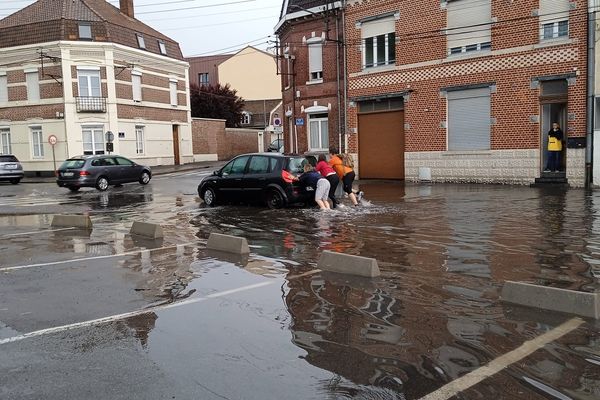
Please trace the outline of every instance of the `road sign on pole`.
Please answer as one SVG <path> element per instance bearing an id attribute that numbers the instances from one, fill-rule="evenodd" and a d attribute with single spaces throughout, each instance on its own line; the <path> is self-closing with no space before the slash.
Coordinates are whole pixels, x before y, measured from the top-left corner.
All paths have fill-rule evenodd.
<path id="1" fill-rule="evenodd" d="M 48 138 L 48 142 L 52 147 L 53 165 L 55 173 L 56 175 L 56 163 L 55 150 L 55 146 L 57 143 L 57 137 L 54 135 L 50 135 Z"/>

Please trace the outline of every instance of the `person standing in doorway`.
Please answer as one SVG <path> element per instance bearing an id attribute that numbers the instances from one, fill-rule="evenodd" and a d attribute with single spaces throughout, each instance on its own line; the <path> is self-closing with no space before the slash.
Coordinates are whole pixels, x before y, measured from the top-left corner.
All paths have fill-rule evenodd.
<path id="1" fill-rule="evenodd" d="M 547 163 L 544 172 L 558 172 L 560 169 L 560 157 L 562 150 L 563 133 L 558 123 L 552 123 L 552 127 L 548 133 L 547 158 Z"/>

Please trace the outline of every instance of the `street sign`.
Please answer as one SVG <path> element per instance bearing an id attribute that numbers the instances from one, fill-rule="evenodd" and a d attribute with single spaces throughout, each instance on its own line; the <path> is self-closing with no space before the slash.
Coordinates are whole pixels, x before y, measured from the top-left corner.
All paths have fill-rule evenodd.
<path id="1" fill-rule="evenodd" d="M 57 137 L 54 135 L 50 135 L 48 138 L 48 143 L 53 146 L 57 144 Z"/>
<path id="2" fill-rule="evenodd" d="M 109 154 L 114 151 L 114 147 L 112 142 L 107 142 L 106 145 L 106 150 Z"/>
<path id="3" fill-rule="evenodd" d="M 295 125 L 298 126 L 303 126 L 304 124 L 304 118 L 296 118 L 295 121 Z"/>
<path id="4" fill-rule="evenodd" d="M 273 119 L 273 125 L 276 127 L 278 127 L 282 125 L 282 121 L 281 118 L 277 117 Z"/>
<path id="5" fill-rule="evenodd" d="M 274 133 L 279 134 L 283 133 L 283 127 L 281 126 L 274 126 Z"/>
<path id="6" fill-rule="evenodd" d="M 106 134 L 106 141 L 109 142 L 109 143 L 114 141 L 114 135 L 111 131 L 107 131 Z"/>

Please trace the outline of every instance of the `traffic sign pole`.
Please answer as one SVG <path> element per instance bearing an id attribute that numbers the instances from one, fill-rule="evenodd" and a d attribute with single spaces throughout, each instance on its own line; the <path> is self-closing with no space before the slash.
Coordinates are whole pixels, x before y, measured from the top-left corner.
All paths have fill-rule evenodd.
<path id="1" fill-rule="evenodd" d="M 55 150 L 55 146 L 57 143 L 57 137 L 54 135 L 50 135 L 48 138 L 48 142 L 52 147 L 53 166 L 55 174 L 55 176 L 57 172 L 56 163 Z"/>

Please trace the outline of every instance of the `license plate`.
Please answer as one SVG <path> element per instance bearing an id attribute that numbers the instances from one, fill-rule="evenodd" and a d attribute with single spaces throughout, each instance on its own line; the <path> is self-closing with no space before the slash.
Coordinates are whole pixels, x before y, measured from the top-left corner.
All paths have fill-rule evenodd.
<path id="1" fill-rule="evenodd" d="M 7 169 L 17 169 L 17 165 L 15 164 L 6 164 L 4 168 Z"/>
<path id="2" fill-rule="evenodd" d="M 61 175 L 64 177 L 70 177 L 74 176 L 74 173 L 72 172 L 65 172 Z"/>

